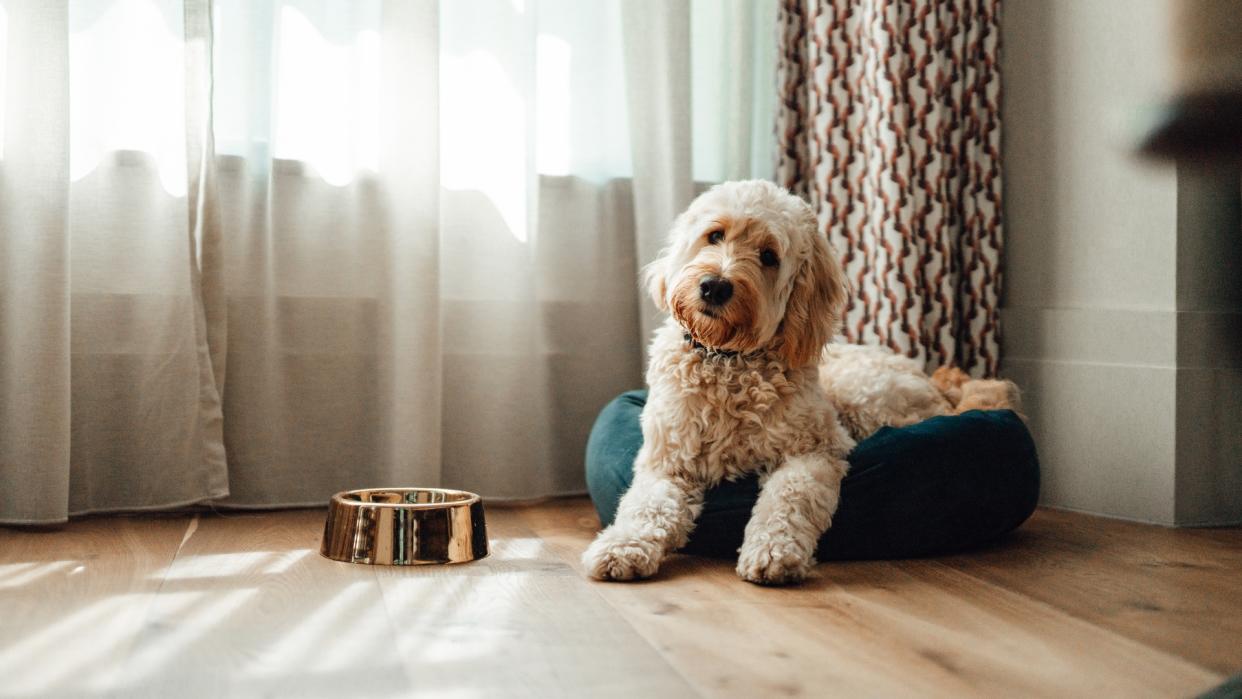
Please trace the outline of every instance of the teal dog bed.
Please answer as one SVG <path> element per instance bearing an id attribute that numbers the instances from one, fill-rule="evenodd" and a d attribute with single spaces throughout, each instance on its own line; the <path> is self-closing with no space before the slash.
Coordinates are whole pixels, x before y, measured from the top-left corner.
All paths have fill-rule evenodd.
<path id="1" fill-rule="evenodd" d="M 958 415 L 937 417 L 903 428 L 883 428 L 858 444 L 849 456 L 850 470 L 842 484 L 841 503 L 829 531 L 821 538 L 817 553 L 818 560 L 884 559 L 926 556 L 963 550 L 993 542 L 1022 524 L 1033 512 L 1039 495 L 1039 466 L 1034 444 L 1022 420 L 1012 411 L 971 411 Z M 625 393 L 604 407 L 593 428 L 587 447 L 586 470 L 589 493 L 605 527 L 613 521 L 619 500 L 631 482 L 634 459 L 643 441 L 639 420 L 648 393 L 644 390 Z M 756 476 L 722 484 L 708 492 L 702 513 L 684 552 L 717 557 L 735 557 L 759 490 Z"/>

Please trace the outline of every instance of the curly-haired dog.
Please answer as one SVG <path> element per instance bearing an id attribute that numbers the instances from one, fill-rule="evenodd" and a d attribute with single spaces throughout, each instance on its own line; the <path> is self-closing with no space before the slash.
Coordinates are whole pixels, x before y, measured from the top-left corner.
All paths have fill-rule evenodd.
<path id="1" fill-rule="evenodd" d="M 582 555 L 587 573 L 599 579 L 624 580 L 653 576 L 666 554 L 685 544 L 701 508 L 705 491 L 716 483 L 759 470 L 763 485 L 739 550 L 738 575 L 753 583 L 776 584 L 800 581 L 811 571 L 817 540 L 830 525 L 855 439 L 882 424 L 906 424 L 927 415 L 954 411 L 950 402 L 925 375 L 903 377 L 905 359 L 876 349 L 825 348 L 837 326 L 847 293 L 841 269 L 808 204 L 768 181 L 722 183 L 699 197 L 674 223 L 666 249 L 644 272 L 655 304 L 672 315 L 653 337 L 647 376 L 650 392 L 642 417 L 643 444 L 634 464 L 634 480 L 620 503 L 615 523 L 603 531 Z M 847 370 L 841 381 L 820 380 L 820 359 Z M 963 379 L 944 376 L 944 387 L 965 391 Z M 829 393 L 846 408 L 840 414 Z M 893 397 L 896 386 L 909 400 Z M 889 377 L 865 377 L 869 370 Z"/>

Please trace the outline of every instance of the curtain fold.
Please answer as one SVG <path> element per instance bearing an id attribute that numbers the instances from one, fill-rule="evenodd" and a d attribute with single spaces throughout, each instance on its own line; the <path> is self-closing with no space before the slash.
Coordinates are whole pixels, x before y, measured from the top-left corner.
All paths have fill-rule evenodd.
<path id="1" fill-rule="evenodd" d="M 690 84 L 691 56 L 691 14 L 689 3 L 648 0 L 626 3 L 623 8 L 624 31 L 630 38 L 625 47 L 629 112 L 632 123 L 641 125 L 631 133 L 635 170 L 646 174 L 634 182 L 635 223 L 639 232 L 637 253 L 640 260 L 654 260 L 664 243 L 669 223 L 688 206 L 695 194 L 691 142 L 691 103 L 685 91 Z M 663 319 L 652 304 L 641 304 L 641 333 L 648 338 Z"/>
<path id="2" fill-rule="evenodd" d="M 321 504 L 338 489 L 395 485 L 463 487 L 490 497 L 531 498 L 583 490 L 582 450 L 594 415 L 611 396 L 641 383 L 640 268 L 699 181 L 764 174 L 772 118 L 753 103 L 771 89 L 773 4 L 655 3 L 482 0 L 446 3 L 417 0 L 0 0 L 2 147 L 0 163 L 0 522 L 53 523 L 73 514 L 207 503 L 235 508 Z M 750 67 L 732 89 L 722 76 L 741 63 Z M 702 32 L 728 26 L 729 41 Z"/>
<path id="3" fill-rule="evenodd" d="M 48 512 L 64 511 L 69 498 L 71 399 L 68 203 L 68 84 L 51 76 L 62 76 L 68 71 L 68 15 L 66 6 L 30 1 L 0 5 L 5 42 L 3 122 L 5 138 L 0 139 L 0 287 L 0 465 L 3 469 L 0 485 L 0 511 L 6 519 L 36 522 Z M 19 237 L 13 233 L 18 230 L 30 232 Z"/>
<path id="4" fill-rule="evenodd" d="M 211 176 L 219 185 L 221 264 L 206 281 L 224 325 L 215 329 L 227 363 L 223 393 L 230 496 L 219 503 L 234 507 L 317 504 L 328 494 L 364 483 L 441 483 L 441 268 L 438 109 L 439 14 L 435 3 L 315 2 L 252 3 L 247 0 L 214 1 L 213 109 L 216 147 Z"/>
<path id="5" fill-rule="evenodd" d="M 994 375 L 998 369 L 1001 230 L 999 0 L 918 0 L 896 3 L 873 0 L 783 0 L 778 15 L 777 182 L 806 197 L 818 211 L 820 223 L 839 251 L 853 290 L 842 329 L 849 341 L 884 345 L 934 366 L 955 364 L 974 374 Z"/>

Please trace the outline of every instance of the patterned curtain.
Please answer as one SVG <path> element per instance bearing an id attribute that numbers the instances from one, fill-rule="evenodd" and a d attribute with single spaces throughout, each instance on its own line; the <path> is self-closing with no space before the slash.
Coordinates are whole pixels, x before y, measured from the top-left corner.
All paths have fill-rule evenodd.
<path id="1" fill-rule="evenodd" d="M 821 225 L 839 251 L 853 290 L 842 331 L 850 342 L 886 345 L 933 367 L 952 363 L 976 375 L 994 375 L 998 367 L 998 314 L 1002 241 L 1000 133 L 999 0 L 783 0 L 779 16 L 777 181 L 811 201 Z"/>

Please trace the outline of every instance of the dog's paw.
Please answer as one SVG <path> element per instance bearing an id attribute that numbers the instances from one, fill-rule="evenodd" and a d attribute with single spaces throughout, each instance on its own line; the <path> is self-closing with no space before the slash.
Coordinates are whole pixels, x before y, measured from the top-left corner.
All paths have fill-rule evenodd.
<path id="1" fill-rule="evenodd" d="M 807 578 L 815 563 L 812 553 L 789 537 L 778 537 L 758 542 L 744 542 L 740 551 L 736 570 L 739 577 L 750 582 L 763 585 L 782 585 L 799 583 Z"/>
<path id="2" fill-rule="evenodd" d="M 978 379 L 968 381 L 961 386 L 962 396 L 957 406 L 958 412 L 964 412 L 968 410 L 987 410 L 1010 409 L 1022 414 L 1020 391 L 1012 381 L 996 379 Z"/>
<path id="3" fill-rule="evenodd" d="M 970 380 L 970 376 L 956 367 L 946 365 L 937 368 L 930 377 L 931 384 L 955 407 L 962 398 L 962 385 Z"/>
<path id="4" fill-rule="evenodd" d="M 625 581 L 650 577 L 657 572 L 662 552 L 662 547 L 640 539 L 616 534 L 606 529 L 596 539 L 583 554 L 581 560 L 587 574 L 591 577 L 599 580 L 616 581 Z"/>

